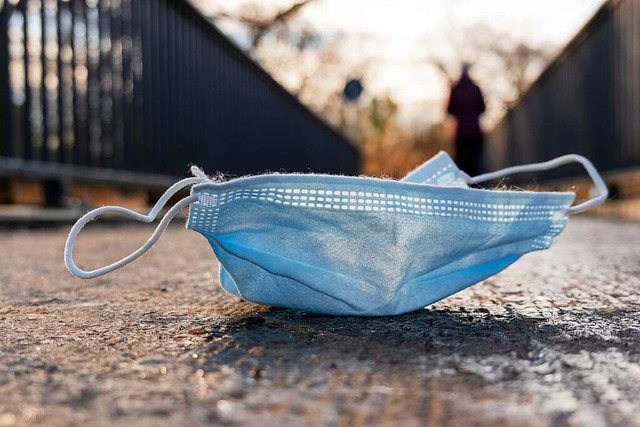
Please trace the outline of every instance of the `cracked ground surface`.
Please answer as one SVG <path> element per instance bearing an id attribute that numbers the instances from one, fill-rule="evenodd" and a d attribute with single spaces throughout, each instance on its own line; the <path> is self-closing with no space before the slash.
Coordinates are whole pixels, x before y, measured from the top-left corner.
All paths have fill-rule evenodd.
<path id="1" fill-rule="evenodd" d="M 225 294 L 217 286 L 217 265 L 204 238 L 178 227 L 171 228 L 153 250 L 134 264 L 110 275 L 90 281 L 75 280 L 66 272 L 61 256 L 67 229 L 1 232 L 3 255 L 0 259 L 0 426 L 19 425 L 357 425 L 478 425 L 529 425 L 574 426 L 640 425 L 640 224 L 574 218 L 550 250 L 529 254 L 501 274 L 419 312 L 397 317 L 367 318 L 319 316 L 254 305 Z M 120 257 L 148 237 L 149 227 L 101 227 L 93 225 L 79 239 L 77 253 L 82 265 L 97 266 Z"/>

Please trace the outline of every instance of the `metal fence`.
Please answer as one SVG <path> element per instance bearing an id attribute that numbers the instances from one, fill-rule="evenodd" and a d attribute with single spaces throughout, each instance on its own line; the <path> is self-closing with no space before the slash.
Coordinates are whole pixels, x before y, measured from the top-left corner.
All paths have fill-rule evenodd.
<path id="1" fill-rule="evenodd" d="M 359 155 L 356 149 L 292 97 L 266 73 L 232 44 L 188 3 L 180 0 L 0 0 L 0 133 L 0 174 L 21 174 L 29 176 L 90 178 L 145 184 L 164 184 L 177 176 L 185 176 L 191 163 L 203 166 L 206 171 L 245 174 L 269 170 L 303 171 L 355 174 L 359 171 Z"/>
<path id="2" fill-rule="evenodd" d="M 526 94 L 489 136 L 485 159 L 488 170 L 511 165 L 542 161 L 567 153 L 578 153 L 587 156 L 601 169 L 607 171 L 640 166 L 640 0 L 608 1 L 546 70 Z M 576 174 L 580 169 L 566 168 L 547 175 L 558 177 Z"/>

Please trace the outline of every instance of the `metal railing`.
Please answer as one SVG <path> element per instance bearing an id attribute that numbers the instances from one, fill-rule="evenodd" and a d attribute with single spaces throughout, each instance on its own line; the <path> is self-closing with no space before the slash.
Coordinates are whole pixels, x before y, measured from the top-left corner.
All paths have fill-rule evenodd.
<path id="1" fill-rule="evenodd" d="M 640 0 L 608 1 L 546 70 L 515 107 L 509 111 L 504 119 L 489 136 L 485 159 L 487 169 L 492 170 L 512 165 L 543 161 L 568 153 L 577 153 L 589 157 L 600 170 L 609 171 L 640 166 Z M 578 173 L 579 169 L 565 168 L 547 176 L 561 177 Z"/>
<path id="2" fill-rule="evenodd" d="M 193 162 L 211 173 L 218 171 L 239 175 L 271 170 L 357 174 L 359 169 L 359 153 L 354 147 L 308 110 L 230 42 L 189 4 L 181 0 L 0 0 L 0 127 L 0 174 L 50 178 L 98 179 L 107 181 L 164 185 L 176 176 L 184 176 Z"/>

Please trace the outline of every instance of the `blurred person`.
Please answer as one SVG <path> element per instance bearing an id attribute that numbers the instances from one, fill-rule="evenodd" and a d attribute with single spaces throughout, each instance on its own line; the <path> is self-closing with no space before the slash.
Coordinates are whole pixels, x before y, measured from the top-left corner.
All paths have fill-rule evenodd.
<path id="1" fill-rule="evenodd" d="M 455 159 L 458 167 L 471 176 L 477 176 L 480 172 L 484 141 L 484 137 L 479 121 L 479 117 L 485 110 L 485 104 L 481 89 L 469 75 L 470 64 L 463 64 L 461 76 L 458 81 L 452 85 L 447 108 L 447 112 L 456 119 L 455 146 Z"/>

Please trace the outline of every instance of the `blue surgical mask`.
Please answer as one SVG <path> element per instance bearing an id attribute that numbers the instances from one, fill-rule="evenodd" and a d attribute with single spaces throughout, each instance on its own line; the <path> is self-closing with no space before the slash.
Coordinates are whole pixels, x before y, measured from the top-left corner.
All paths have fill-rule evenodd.
<path id="1" fill-rule="evenodd" d="M 86 214 L 72 227 L 65 249 L 65 261 L 71 273 L 82 278 L 93 278 L 122 267 L 146 252 L 158 239 L 173 216 L 183 208 L 189 206 L 188 228 L 201 234 L 209 241 L 220 264 L 220 282 L 224 290 L 238 297 L 257 303 L 322 314 L 374 316 L 400 314 L 420 309 L 496 274 L 528 252 L 546 249 L 564 228 L 570 214 L 581 212 L 603 202 L 607 196 L 606 186 L 591 163 L 581 156 L 567 155 L 549 162 L 506 169 L 472 178 L 460 171 L 446 153 L 441 153 L 399 181 L 359 177 L 290 174 L 254 176 L 219 182 L 211 180 L 198 169 L 192 169 L 195 177 L 183 180 L 171 187 L 146 216 L 121 207 L 102 207 Z M 183 187 L 191 185 L 191 194 L 169 210 L 148 242 L 134 253 L 111 265 L 92 271 L 85 271 L 77 267 L 72 257 L 73 245 L 83 225 L 105 212 L 121 212 L 145 222 L 153 221 L 168 199 Z M 496 179 L 507 174 L 550 169 L 571 162 L 583 163 L 600 193 L 596 198 L 571 208 L 575 193 L 563 192 L 500 191 L 469 188 L 468 184 Z"/>

